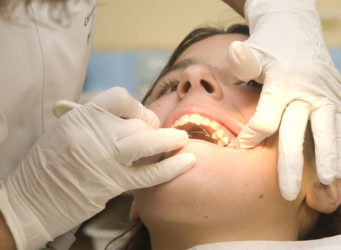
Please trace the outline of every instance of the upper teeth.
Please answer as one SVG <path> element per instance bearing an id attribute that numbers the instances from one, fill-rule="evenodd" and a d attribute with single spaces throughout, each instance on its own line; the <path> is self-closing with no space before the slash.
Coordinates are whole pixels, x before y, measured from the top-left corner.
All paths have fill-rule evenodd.
<path id="1" fill-rule="evenodd" d="M 213 132 L 212 134 L 212 138 L 216 140 L 218 145 L 222 146 L 226 146 L 228 145 L 230 141 L 224 130 L 222 125 L 216 121 L 212 120 L 208 118 L 195 113 L 196 114 L 185 114 L 175 121 L 172 127 L 179 127 L 183 125 L 188 123 L 192 123 L 198 125 L 203 125 L 210 128 Z"/>

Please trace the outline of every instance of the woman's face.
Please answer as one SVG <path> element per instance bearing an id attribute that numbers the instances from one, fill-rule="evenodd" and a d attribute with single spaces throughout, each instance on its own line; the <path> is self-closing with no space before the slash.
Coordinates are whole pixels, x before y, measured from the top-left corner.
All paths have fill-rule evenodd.
<path id="1" fill-rule="evenodd" d="M 217 229 L 215 241 L 219 240 L 219 235 L 236 235 L 238 230 L 246 227 L 250 228 L 250 232 L 244 231 L 241 240 L 250 239 L 259 239 L 259 231 L 267 231 L 269 236 L 278 237 L 279 231 L 274 229 L 273 224 L 283 227 L 296 224 L 298 202 L 288 202 L 282 199 L 278 188 L 277 175 L 277 149 L 276 136 L 267 139 L 254 149 L 242 150 L 231 149 L 224 147 L 230 140 L 235 138 L 241 129 L 248 121 L 255 111 L 260 92 L 259 88 L 242 83 L 235 78 L 230 70 L 229 64 L 228 49 L 231 42 L 238 40 L 243 41 L 248 37 L 238 34 L 215 35 L 191 46 L 179 57 L 171 70 L 159 80 L 152 94 L 152 101 L 149 108 L 155 112 L 160 119 L 162 127 L 170 127 L 174 126 L 188 131 L 193 137 L 185 147 L 174 153 L 189 152 L 195 155 L 196 159 L 195 167 L 171 181 L 161 185 L 135 191 L 135 203 L 138 215 L 152 234 L 165 227 L 170 231 L 177 228 L 183 230 L 187 228 L 194 231 L 198 228 L 203 231 L 207 228 L 212 233 Z M 292 230 L 291 238 L 297 237 L 297 231 Z M 279 238 L 288 239 L 288 235 L 284 235 Z"/>

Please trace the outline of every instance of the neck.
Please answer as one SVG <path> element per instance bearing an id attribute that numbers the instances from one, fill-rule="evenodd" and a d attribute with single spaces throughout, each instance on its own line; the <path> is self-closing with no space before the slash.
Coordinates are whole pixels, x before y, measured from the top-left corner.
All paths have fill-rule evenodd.
<path id="1" fill-rule="evenodd" d="M 172 225 L 170 224 L 159 226 L 153 230 L 149 230 L 152 247 L 153 250 L 187 249 L 198 245 L 205 244 L 215 243 L 219 242 L 238 241 L 266 240 L 271 241 L 290 241 L 297 240 L 297 230 L 293 230 L 295 225 L 289 225 L 288 223 L 282 222 L 276 223 L 278 226 L 262 224 L 264 225 L 256 225 L 251 218 L 249 222 L 245 221 L 236 225 L 230 226 L 226 225 L 219 225 L 215 224 L 214 226 L 204 225 Z"/>

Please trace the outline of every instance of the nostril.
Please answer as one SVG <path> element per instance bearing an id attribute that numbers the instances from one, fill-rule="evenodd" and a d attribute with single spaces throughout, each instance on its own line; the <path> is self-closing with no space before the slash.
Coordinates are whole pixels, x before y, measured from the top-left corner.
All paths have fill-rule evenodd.
<path id="1" fill-rule="evenodd" d="M 187 93 L 191 86 L 192 85 L 188 82 L 186 82 L 183 87 L 183 92 L 186 93 Z"/>
<path id="2" fill-rule="evenodd" d="M 214 91 L 214 90 L 211 84 L 210 84 L 206 81 L 205 80 L 201 80 L 200 83 L 208 93 L 213 93 Z"/>

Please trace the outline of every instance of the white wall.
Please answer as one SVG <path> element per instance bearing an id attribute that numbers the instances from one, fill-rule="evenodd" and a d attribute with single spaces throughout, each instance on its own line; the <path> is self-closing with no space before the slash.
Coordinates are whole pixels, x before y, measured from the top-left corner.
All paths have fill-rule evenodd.
<path id="1" fill-rule="evenodd" d="M 97 16 L 97 20 L 93 43 L 93 50 L 120 49 L 173 49 L 185 35 L 195 27 L 199 25 L 216 23 L 223 24 L 230 21 L 239 22 L 243 20 L 240 16 L 234 13 L 226 4 L 219 0 L 107 0 L 102 2 Z"/>
<path id="2" fill-rule="evenodd" d="M 93 47 L 94 50 L 137 49 L 173 49 L 185 35 L 196 26 L 200 25 L 216 23 L 221 24 L 225 24 L 229 22 L 241 22 L 243 19 L 236 14 L 221 0 L 102 0 L 97 17 L 96 29 L 94 34 Z M 323 24 L 324 34 L 327 44 L 331 46 L 341 46 L 341 0 L 319 0 L 318 5 L 320 13 L 323 19 Z"/>

